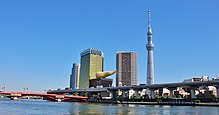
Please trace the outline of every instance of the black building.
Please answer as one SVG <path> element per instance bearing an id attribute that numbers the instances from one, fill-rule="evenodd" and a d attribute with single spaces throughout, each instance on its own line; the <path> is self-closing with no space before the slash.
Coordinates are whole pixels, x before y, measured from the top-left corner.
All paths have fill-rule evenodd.
<path id="1" fill-rule="evenodd" d="M 105 78 L 101 78 L 97 79 L 93 79 L 89 80 L 89 85 L 90 89 L 91 87 L 95 88 L 100 87 L 112 87 L 112 85 L 113 79 Z"/>

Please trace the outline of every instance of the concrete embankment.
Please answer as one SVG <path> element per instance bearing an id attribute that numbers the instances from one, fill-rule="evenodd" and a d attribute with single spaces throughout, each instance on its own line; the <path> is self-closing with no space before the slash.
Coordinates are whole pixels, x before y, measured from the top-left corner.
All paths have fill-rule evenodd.
<path id="1" fill-rule="evenodd" d="M 123 101 L 89 101 L 89 103 L 98 103 L 113 104 L 129 104 L 144 105 L 163 105 L 178 106 L 206 106 L 219 107 L 219 103 L 202 103 L 186 102 L 182 103 L 170 102 L 161 102 L 163 103 L 159 102 L 139 102 Z"/>
<path id="2" fill-rule="evenodd" d="M 215 106 L 219 107 L 219 103 L 197 103 L 189 102 L 181 103 L 169 102 L 165 103 L 151 102 L 128 102 L 123 101 L 119 103 L 124 104 L 131 104 L 146 105 L 165 105 L 180 106 L 212 106 L 217 107 Z"/>

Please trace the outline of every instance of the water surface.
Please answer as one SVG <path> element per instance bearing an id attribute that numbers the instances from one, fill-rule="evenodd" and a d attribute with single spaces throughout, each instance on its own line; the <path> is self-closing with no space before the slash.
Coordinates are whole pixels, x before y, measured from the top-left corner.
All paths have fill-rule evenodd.
<path id="1" fill-rule="evenodd" d="M 56 102 L 51 102 L 40 100 L 29 100 L 25 99 L 25 100 L 12 101 L 8 99 L 0 99 L 0 115 L 219 115 L 219 107 L 206 107 L 178 106 L 165 106 L 143 105 L 139 105 L 107 104 L 102 104 L 82 103 L 78 103 Z"/>

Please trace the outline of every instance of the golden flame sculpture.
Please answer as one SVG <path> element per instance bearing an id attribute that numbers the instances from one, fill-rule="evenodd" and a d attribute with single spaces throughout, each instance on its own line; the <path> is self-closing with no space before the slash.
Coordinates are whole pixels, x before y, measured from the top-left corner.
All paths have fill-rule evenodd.
<path id="1" fill-rule="evenodd" d="M 97 80 L 99 78 L 105 78 L 109 76 L 114 74 L 116 71 L 109 71 L 105 72 L 98 72 L 97 71 L 96 76 Z"/>

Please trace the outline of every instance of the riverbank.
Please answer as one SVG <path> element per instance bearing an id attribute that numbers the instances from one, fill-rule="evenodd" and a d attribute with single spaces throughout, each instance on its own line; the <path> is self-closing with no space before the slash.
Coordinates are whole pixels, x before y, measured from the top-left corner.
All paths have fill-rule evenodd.
<path id="1" fill-rule="evenodd" d="M 177 106 L 206 106 L 219 107 L 219 103 L 204 103 L 188 102 L 140 102 L 124 101 L 113 101 L 109 100 L 107 101 L 88 101 L 88 103 L 96 103 L 111 104 L 129 104 L 144 105 L 162 105 Z"/>
<path id="2" fill-rule="evenodd" d="M 123 102 L 125 101 L 121 102 L 121 104 L 131 104 L 146 105 L 163 105 L 178 106 L 210 106 L 217 107 L 215 106 L 219 107 L 219 103 L 202 103 L 188 102 L 182 103 L 168 102 L 163 103 L 165 102 L 160 103 L 162 102 L 157 103 L 159 102 Z"/>

